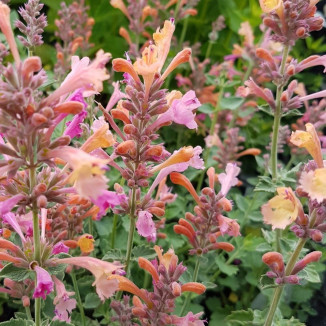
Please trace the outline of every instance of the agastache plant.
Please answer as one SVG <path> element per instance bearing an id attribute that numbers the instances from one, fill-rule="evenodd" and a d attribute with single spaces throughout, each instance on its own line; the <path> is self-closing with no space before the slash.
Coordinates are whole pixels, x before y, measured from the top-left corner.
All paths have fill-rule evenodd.
<path id="1" fill-rule="evenodd" d="M 271 90 L 260 87 L 252 78 L 245 83 L 249 94 L 254 94 L 267 102 L 274 116 L 270 161 L 271 174 L 273 182 L 279 181 L 278 160 L 279 134 L 281 118 L 289 110 L 300 108 L 303 101 L 318 97 L 319 94 L 301 97 L 294 95 L 299 83 L 295 80 L 289 81 L 294 75 L 307 68 L 319 65 L 325 66 L 325 56 L 312 56 L 300 62 L 294 59 L 288 60 L 288 55 L 291 48 L 299 38 L 306 38 L 311 31 L 322 29 L 322 18 L 314 16 L 316 9 L 315 4 L 319 1 L 301 1 L 283 0 L 267 1 L 261 0 L 260 5 L 265 14 L 264 24 L 272 30 L 271 39 L 283 43 L 283 53 L 281 62 L 277 61 L 271 52 L 262 48 L 256 49 L 256 55 L 263 61 L 262 66 L 269 71 L 270 78 L 277 87 L 275 98 Z M 299 239 L 296 247 L 285 267 L 280 245 L 281 232 L 276 232 L 276 248 L 278 252 L 267 253 L 263 257 L 263 262 L 269 266 L 271 270 L 266 274 L 269 278 L 274 278 L 277 286 L 274 292 L 272 302 L 264 326 L 272 325 L 274 317 L 282 292 L 284 283 L 298 284 L 300 279 L 296 274 L 305 268 L 308 263 L 319 260 L 321 255 L 318 251 L 308 254 L 303 260 L 296 262 L 308 238 L 321 242 L 322 234 L 318 227 L 323 221 L 319 207 L 309 206 L 309 211 L 306 215 L 300 201 L 293 190 L 288 187 L 278 187 L 276 196 L 269 200 L 262 208 L 265 223 L 272 225 L 273 229 L 283 229 L 294 222 L 297 224 L 290 228 Z M 294 145 L 306 148 L 315 160 L 315 165 L 310 163 L 304 167 L 299 180 L 300 185 L 295 191 L 301 197 L 304 193 L 317 206 L 323 202 L 324 197 L 318 189 L 322 189 L 321 183 L 324 166 L 318 136 L 312 124 L 308 123 L 306 127 L 308 131 L 298 131 L 291 136 L 291 141 Z"/>
<path id="2" fill-rule="evenodd" d="M 130 215 L 130 227 L 126 258 L 126 271 L 128 271 L 133 240 L 133 234 L 136 225 L 138 233 L 149 241 L 156 241 L 156 226 L 152 216 L 163 217 L 165 202 L 151 199 L 155 189 L 168 174 L 174 171 L 183 172 L 190 166 L 199 169 L 203 168 L 203 162 L 199 156 L 202 151 L 200 147 L 184 147 L 176 151 L 172 155 L 157 141 L 158 137 L 157 131 L 164 126 L 169 125 L 173 122 L 184 125 L 191 129 L 196 128 L 195 115 L 192 111 L 201 106 L 194 92 L 190 91 L 183 96 L 180 92 L 174 91 L 167 93 L 166 89 L 161 89 L 165 79 L 179 65 L 188 61 L 191 53 L 190 49 L 184 49 L 177 54 L 162 74 L 161 72 L 170 48 L 171 40 L 175 27 L 172 20 L 164 22 L 164 27 L 153 35 L 154 43 L 145 48 L 142 54 L 142 58 L 138 58 L 134 64 L 125 59 L 113 59 L 113 69 L 119 72 L 124 72 L 125 91 L 127 99 L 119 102 L 116 109 L 103 110 L 104 115 L 121 139 L 114 145 L 115 151 L 110 157 L 112 161 L 121 158 L 125 167 L 119 169 L 130 190 L 126 195 L 126 199 L 115 212 Z M 149 178 L 153 176 L 159 172 L 155 179 L 146 193 L 142 195 L 142 189 L 149 186 Z M 117 119 L 123 122 L 123 129 L 122 131 L 113 120 Z M 109 164 L 116 166 L 115 162 Z M 142 76 L 143 81 L 138 77 Z"/>
<path id="3" fill-rule="evenodd" d="M 80 60 L 77 56 L 72 58 L 72 70 L 59 87 L 47 97 L 40 89 L 47 79 L 39 57 L 33 56 L 21 61 L 9 22 L 10 10 L 7 5 L 0 3 L 0 27 L 10 47 L 15 62 L 2 67 L 4 77 L 0 84 L 1 93 L 0 104 L 1 153 L 3 157 L 1 164 L 1 174 L 7 179 L 1 186 L 1 216 L 4 224 L 9 226 L 20 237 L 20 243 L 16 244 L 1 237 L 1 260 L 11 263 L 4 266 L 2 272 L 13 270 L 25 271 L 28 276 L 15 283 L 5 282 L 7 292 L 15 297 L 21 298 L 24 306 L 29 308 L 29 298 L 35 299 L 35 325 L 41 325 L 41 303 L 51 292 L 56 291 L 55 304 L 55 319 L 70 321 L 69 315 L 76 305 L 75 299 L 68 299 L 74 293 L 65 291 L 63 284 L 51 269 L 56 266 L 69 264 L 88 269 L 95 277 L 94 285 L 100 298 L 104 300 L 113 294 L 118 285 L 116 281 L 107 281 L 107 276 L 123 267 L 118 263 L 110 263 L 89 257 L 76 257 L 58 258 L 58 254 L 67 253 L 69 249 L 62 241 L 68 233 L 63 229 L 51 237 L 47 237 L 48 213 L 49 205 L 71 204 L 71 195 L 77 195 L 97 204 L 99 197 L 107 188 L 107 180 L 104 174 L 107 169 L 107 160 L 93 156 L 88 152 L 112 145 L 112 136 L 105 125 L 97 130 L 80 149 L 68 146 L 71 139 L 68 135 L 53 138 L 53 132 L 60 121 L 70 114 L 78 114 L 84 109 L 83 98 L 101 90 L 103 81 L 109 78 L 105 68 L 110 56 L 101 50 L 92 63 L 87 57 Z M 79 243 L 86 253 L 92 251 L 91 240 L 86 234 Z M 62 169 L 57 166 L 67 164 Z M 105 208 L 110 206 L 105 202 Z"/>

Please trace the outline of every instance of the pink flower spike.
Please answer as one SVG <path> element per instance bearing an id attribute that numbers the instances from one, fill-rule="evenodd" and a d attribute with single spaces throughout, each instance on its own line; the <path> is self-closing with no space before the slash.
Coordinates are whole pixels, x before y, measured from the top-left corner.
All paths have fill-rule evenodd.
<path id="1" fill-rule="evenodd" d="M 138 214 L 138 218 L 136 223 L 136 227 L 139 234 L 140 235 L 147 238 L 148 241 L 156 242 L 156 231 L 155 224 L 152 219 L 152 214 L 146 211 L 140 211 Z"/>
<path id="2" fill-rule="evenodd" d="M 7 41 L 14 59 L 17 66 L 20 64 L 20 57 L 18 52 L 16 43 L 14 37 L 14 36 L 10 23 L 10 8 L 5 4 L 1 2 L 0 3 L 0 28 L 5 37 Z"/>
<path id="3" fill-rule="evenodd" d="M 238 178 L 236 178 L 240 172 L 240 168 L 234 163 L 228 163 L 226 167 L 226 173 L 222 173 L 218 175 L 218 179 L 221 185 L 221 189 L 220 191 L 223 196 L 226 196 L 229 191 L 231 187 L 237 185 L 238 181 Z"/>
<path id="4" fill-rule="evenodd" d="M 52 255 L 56 255 L 62 253 L 68 253 L 69 251 L 69 247 L 65 245 L 61 240 L 60 242 L 56 243 L 53 247 L 52 251 Z"/>
<path id="5" fill-rule="evenodd" d="M 36 273 L 36 286 L 33 294 L 33 298 L 43 298 L 43 300 L 45 300 L 47 295 L 51 292 L 52 292 L 54 287 L 53 282 L 49 273 L 44 269 L 38 266 L 37 266 L 33 269 Z"/>
<path id="6" fill-rule="evenodd" d="M 55 261 L 59 264 L 70 264 L 78 266 L 86 269 L 90 271 L 94 275 L 95 279 L 92 285 L 96 287 L 96 291 L 99 297 L 103 301 L 112 296 L 114 292 L 118 290 L 118 281 L 114 279 L 108 280 L 107 278 L 114 272 L 124 267 L 121 265 L 112 263 L 104 261 L 91 257 L 73 257 L 69 258 L 58 259 Z"/>
<path id="7" fill-rule="evenodd" d="M 7 213 L 11 211 L 17 203 L 26 197 L 22 194 L 17 194 L 4 201 L 0 202 L 0 216 L 2 216 Z"/>
<path id="8" fill-rule="evenodd" d="M 11 212 L 7 213 L 2 216 L 2 221 L 10 225 L 20 237 L 22 242 L 25 243 L 26 241 L 25 237 L 20 226 L 17 221 L 15 214 Z"/>
<path id="9" fill-rule="evenodd" d="M 53 276 L 53 278 L 57 294 L 53 302 L 55 306 L 55 316 L 52 320 L 59 320 L 64 321 L 68 323 L 70 322 L 70 318 L 69 315 L 72 311 L 72 310 L 76 308 L 76 303 L 77 303 L 75 299 L 72 299 L 69 297 L 75 294 L 74 292 L 67 292 L 64 285 L 57 277 Z"/>

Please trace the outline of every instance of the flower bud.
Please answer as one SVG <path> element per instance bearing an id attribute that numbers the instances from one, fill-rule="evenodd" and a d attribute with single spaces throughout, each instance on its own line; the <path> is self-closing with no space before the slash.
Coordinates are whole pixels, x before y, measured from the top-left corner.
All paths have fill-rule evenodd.
<path id="1" fill-rule="evenodd" d="M 181 287 L 181 291 L 184 292 L 192 292 L 200 295 L 206 291 L 206 287 L 202 284 L 195 282 L 189 282 L 187 283 L 182 285 Z"/>
<path id="2" fill-rule="evenodd" d="M 56 139 L 52 142 L 50 143 L 49 148 L 51 149 L 55 149 L 57 147 L 61 146 L 65 146 L 70 145 L 68 144 L 72 141 L 71 140 L 70 136 L 66 135 L 64 136 L 62 136 Z"/>
<path id="3" fill-rule="evenodd" d="M 179 297 L 181 294 L 181 288 L 180 284 L 176 283 L 178 282 L 173 282 L 172 285 L 172 292 L 175 297 Z"/>
<path id="4" fill-rule="evenodd" d="M 300 279 L 299 278 L 297 275 L 291 275 L 286 277 L 285 276 L 284 281 L 285 283 L 294 284 L 299 284 Z"/>
<path id="5" fill-rule="evenodd" d="M 299 27 L 296 31 L 296 35 L 299 37 L 301 37 L 305 36 L 306 31 L 304 27 Z"/>
<path id="6" fill-rule="evenodd" d="M 30 305 L 30 300 L 28 296 L 24 295 L 22 298 L 22 302 L 24 307 L 29 307 Z"/>
<path id="7" fill-rule="evenodd" d="M 135 134 L 137 133 L 137 129 L 134 125 L 130 124 L 126 124 L 123 129 L 124 133 L 127 134 Z"/>
<path id="8" fill-rule="evenodd" d="M 124 155 L 128 154 L 132 156 L 134 156 L 136 153 L 136 145 L 134 141 L 132 140 L 128 140 L 126 141 L 121 143 L 117 146 L 115 150 L 116 154 L 120 155 Z"/>
<path id="9" fill-rule="evenodd" d="M 40 195 L 37 199 L 37 207 L 40 208 L 46 208 L 47 206 L 47 199 L 44 195 Z"/>
<path id="10" fill-rule="evenodd" d="M 306 265 L 310 263 L 319 261 L 320 257 L 321 259 L 322 253 L 319 251 L 315 251 L 308 254 L 302 259 L 297 262 L 294 267 L 291 273 L 292 275 L 296 274 L 300 271 L 306 267 Z"/>
<path id="11" fill-rule="evenodd" d="M 280 253 L 276 252 L 268 252 L 262 256 L 262 261 L 272 269 L 272 271 L 273 271 L 278 274 L 283 273 L 284 269 L 284 264 L 283 257 Z"/>
<path id="12" fill-rule="evenodd" d="M 34 113 L 32 117 L 31 121 L 33 125 L 33 126 L 38 127 L 43 124 L 47 122 L 48 120 L 45 116 L 39 113 Z"/>

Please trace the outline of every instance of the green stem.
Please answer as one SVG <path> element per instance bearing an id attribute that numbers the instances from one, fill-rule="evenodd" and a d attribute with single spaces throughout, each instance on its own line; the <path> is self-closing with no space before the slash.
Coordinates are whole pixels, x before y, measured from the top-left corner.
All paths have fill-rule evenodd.
<path id="1" fill-rule="evenodd" d="M 271 150 L 271 159 L 270 157 L 271 163 L 272 177 L 273 181 L 277 181 L 277 170 L 278 154 L 277 150 L 278 144 L 278 138 L 279 130 L 281 119 L 282 114 L 281 109 L 281 100 L 280 100 L 282 92 L 283 92 L 284 84 L 281 84 L 277 86 L 274 117 L 273 130 Z M 284 75 L 286 60 L 288 56 L 289 50 L 289 46 L 285 44 L 283 51 L 283 55 L 280 70 L 280 75 L 282 76 Z"/>
<path id="2" fill-rule="evenodd" d="M 77 302 L 81 317 L 82 323 L 83 326 L 86 326 L 86 323 L 85 314 L 81 298 L 77 282 L 75 274 L 73 270 L 70 273 L 71 278 L 73 283 L 74 290 L 76 295 Z"/>
<path id="3" fill-rule="evenodd" d="M 209 58 L 212 48 L 213 44 L 212 40 L 211 42 L 210 40 L 206 51 L 205 58 L 205 59 Z"/>
<path id="4" fill-rule="evenodd" d="M 179 41 L 179 48 L 181 48 L 183 43 L 185 39 L 186 34 L 188 27 L 189 21 L 189 17 L 186 17 L 184 20 L 183 26 L 181 34 Z"/>
<path id="5" fill-rule="evenodd" d="M 278 286 L 274 291 L 274 292 L 272 300 L 270 307 L 264 326 L 271 326 L 273 321 L 274 316 L 283 291 L 283 286 Z M 301 238 L 298 243 L 288 262 L 286 266 L 285 272 L 285 276 L 287 276 L 291 275 L 291 273 L 296 262 L 299 256 L 301 251 L 305 244 L 307 240 L 306 238 Z"/>
<path id="6" fill-rule="evenodd" d="M 36 298 L 35 300 L 35 304 L 33 305 L 35 305 L 34 310 L 35 308 L 35 326 L 41 326 L 41 298 Z"/>
<path id="7" fill-rule="evenodd" d="M 178 2 L 176 6 L 176 8 L 174 14 L 174 19 L 177 20 L 177 15 L 178 15 L 182 0 L 178 0 Z"/>
<path id="8" fill-rule="evenodd" d="M 114 214 L 113 221 L 113 228 L 111 234 L 111 248 L 114 249 L 115 247 L 116 232 L 118 221 L 118 215 L 116 214 Z"/>
<path id="9" fill-rule="evenodd" d="M 219 94 L 219 96 L 214 110 L 213 117 L 211 123 L 209 134 L 211 136 L 213 135 L 215 128 L 216 123 L 218 118 L 218 114 L 220 110 L 219 104 L 224 95 L 224 87 L 221 87 Z M 198 194 L 199 190 L 200 191 L 204 180 L 205 174 L 205 170 L 203 170 L 200 175 L 198 181 L 196 190 Z M 210 152 L 210 148 L 206 148 L 206 149 L 203 155 L 203 159 L 206 165 Z"/>
<path id="10" fill-rule="evenodd" d="M 278 175 L 277 167 L 278 159 L 278 142 L 279 130 L 282 116 L 281 97 L 284 87 L 284 83 L 280 83 L 277 87 L 274 116 L 273 129 L 271 149 L 271 158 L 270 156 L 271 165 L 272 181 L 276 182 Z M 285 66 L 286 62 L 289 52 L 289 46 L 285 45 L 283 49 L 283 54 L 280 69 L 280 75 L 283 76 L 285 71 Z M 277 230 L 276 237 L 276 249 L 279 253 L 281 250 L 280 240 L 282 236 L 282 230 Z"/>
<path id="11" fill-rule="evenodd" d="M 180 313 L 180 316 L 183 316 L 186 311 L 187 308 L 189 304 L 191 296 L 191 292 L 188 292 L 185 300 Z M 193 276 L 192 281 L 195 282 L 197 281 L 199 271 L 200 263 L 200 256 L 197 256 L 196 264 L 195 267 Z"/>
<path id="12" fill-rule="evenodd" d="M 88 220 L 89 224 L 88 227 L 88 231 L 90 235 L 93 235 L 93 222 L 92 217 L 89 217 L 89 222 Z"/>
<path id="13" fill-rule="evenodd" d="M 31 313 L 30 307 L 29 306 L 25 306 L 25 310 L 26 314 L 28 320 L 33 320 Z"/>

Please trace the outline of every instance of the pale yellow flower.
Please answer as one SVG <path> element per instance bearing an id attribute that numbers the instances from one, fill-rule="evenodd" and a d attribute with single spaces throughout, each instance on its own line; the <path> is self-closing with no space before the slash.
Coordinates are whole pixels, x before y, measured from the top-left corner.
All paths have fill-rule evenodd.
<path id="1" fill-rule="evenodd" d="M 301 177 L 299 182 L 303 191 L 307 193 L 309 195 L 310 199 L 315 200 L 319 203 L 326 199 L 326 168 L 320 168 L 313 171 L 306 172 L 302 172 Z"/>

